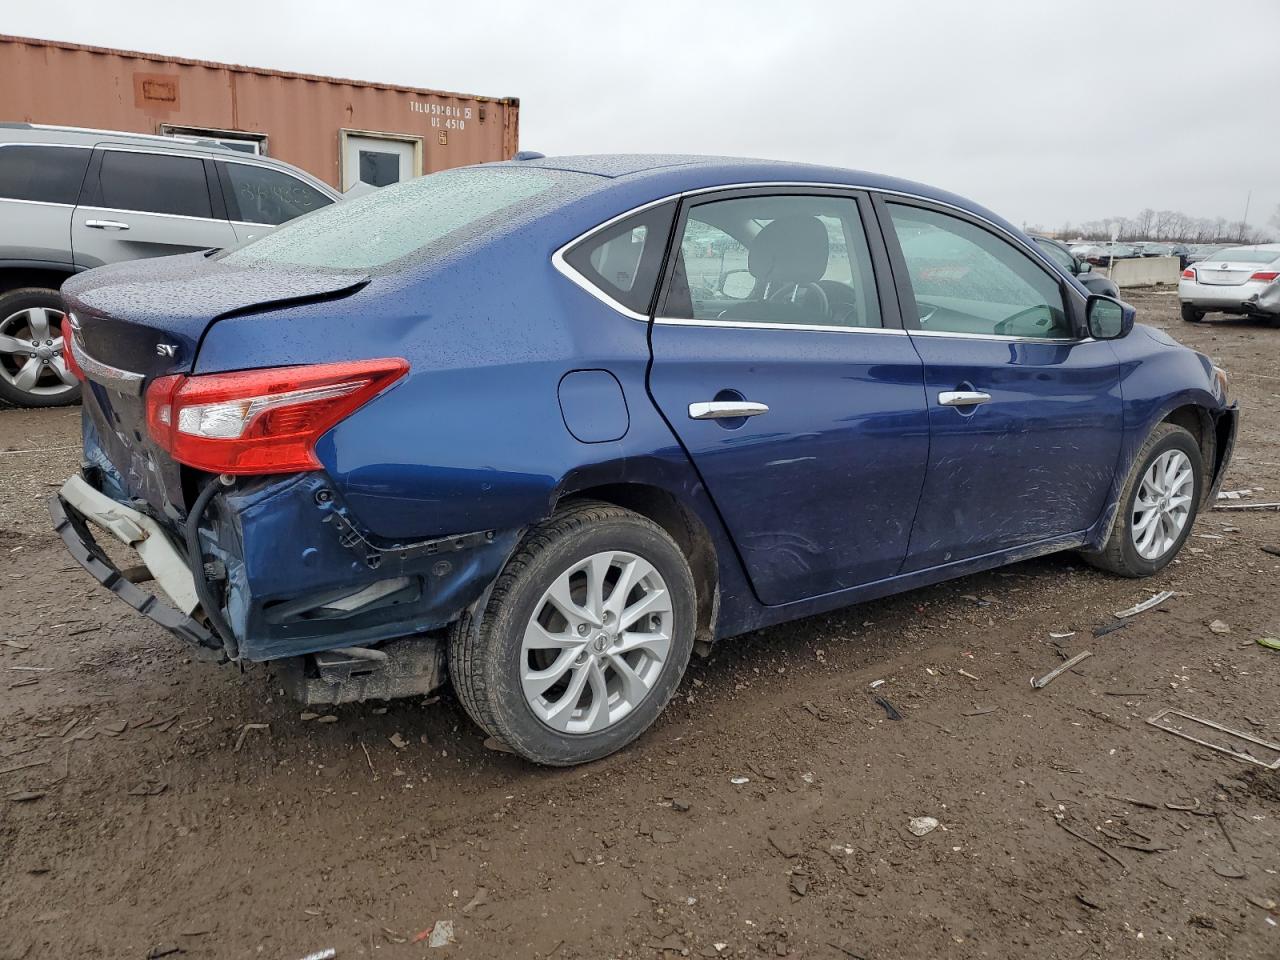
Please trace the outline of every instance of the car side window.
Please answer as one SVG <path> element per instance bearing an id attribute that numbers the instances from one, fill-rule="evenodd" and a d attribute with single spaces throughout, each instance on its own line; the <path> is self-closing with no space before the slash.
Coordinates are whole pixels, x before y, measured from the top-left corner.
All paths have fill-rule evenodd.
<path id="1" fill-rule="evenodd" d="M 1073 337 L 1058 280 L 1011 244 L 988 231 L 959 218 L 929 210 L 896 203 L 887 204 L 906 265 L 922 331 L 1059 339 Z"/>
<path id="2" fill-rule="evenodd" d="M 662 314 L 666 318 L 706 321 L 873 328 L 882 326 L 869 248 L 856 201 L 839 195 L 810 196 L 785 194 L 716 200 L 692 206 L 686 218 Z"/>
<path id="3" fill-rule="evenodd" d="M 25 145 L 19 144 L 0 147 L 0 198 L 72 205 L 76 203 L 91 154 L 90 150 L 70 147 Z"/>
<path id="4" fill-rule="evenodd" d="M 203 160 L 193 157 L 112 150 L 103 152 L 100 174 L 101 207 L 112 209 L 207 218 L 213 217 Z"/>
<path id="5" fill-rule="evenodd" d="M 1044 254 L 1064 270 L 1069 273 L 1075 273 L 1075 262 L 1070 253 L 1055 244 L 1037 241 L 1037 245 Z"/>
<path id="6" fill-rule="evenodd" d="M 294 176 L 273 168 L 252 164 L 220 161 L 218 165 L 225 175 L 224 190 L 230 219 L 248 223 L 278 225 L 334 202 L 329 197 Z"/>
<path id="7" fill-rule="evenodd" d="M 593 234 L 566 252 L 565 261 L 602 292 L 630 310 L 647 315 L 650 311 L 674 214 L 674 203 L 666 203 L 636 214 Z"/>

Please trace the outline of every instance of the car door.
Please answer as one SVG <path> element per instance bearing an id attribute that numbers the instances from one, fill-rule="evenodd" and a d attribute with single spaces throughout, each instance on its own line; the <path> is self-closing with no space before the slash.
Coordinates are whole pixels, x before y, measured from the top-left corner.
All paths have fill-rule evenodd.
<path id="1" fill-rule="evenodd" d="M 65 267 L 72 264 L 70 240 L 71 218 L 90 157 L 90 148 L 63 144 L 9 143 L 0 145 L 0 261 L 20 261 L 27 266 L 32 261 Z"/>
<path id="2" fill-rule="evenodd" d="M 954 210 L 903 200 L 876 199 L 893 262 L 905 324 L 923 362 L 931 435 L 928 471 L 904 571 L 918 570 L 1077 534 L 1091 527 L 1102 514 L 1121 448 L 1122 408 L 1117 357 L 1109 343 L 1088 339 L 1083 328 L 1083 297 L 1000 228 Z"/>
<path id="3" fill-rule="evenodd" d="M 76 265 L 82 269 L 113 262 L 174 254 L 235 244 L 237 238 L 226 215 L 220 190 L 211 190 L 212 165 L 201 156 L 155 152 L 108 146 L 95 149 L 79 204 L 72 219 L 72 243 Z"/>
<path id="4" fill-rule="evenodd" d="M 228 215 L 239 241 L 250 240 L 272 231 L 275 227 L 333 202 L 330 197 L 295 176 L 266 164 L 218 159 L 215 163 Z"/>
<path id="5" fill-rule="evenodd" d="M 866 195 L 835 190 L 775 188 L 703 195 L 683 201 L 668 262 L 668 276 L 651 332 L 650 393 L 699 472 L 738 549 L 758 598 L 765 604 L 781 604 L 838 591 L 894 575 L 904 559 L 927 460 L 928 428 L 921 363 L 903 330 L 889 284 L 884 251 Z"/>

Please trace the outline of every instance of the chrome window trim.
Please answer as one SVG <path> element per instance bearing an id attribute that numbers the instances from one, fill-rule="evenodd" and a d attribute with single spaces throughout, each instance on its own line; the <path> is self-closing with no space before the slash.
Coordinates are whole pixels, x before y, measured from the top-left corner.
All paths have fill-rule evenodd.
<path id="1" fill-rule="evenodd" d="M 86 212 L 94 211 L 127 215 L 140 215 L 144 216 L 219 224 L 229 224 L 233 222 L 223 218 L 210 218 L 145 211 L 120 208 L 111 208 L 99 206 L 77 206 L 77 210 Z"/>
<path id="2" fill-rule="evenodd" d="M 806 324 L 793 324 L 777 322 L 755 321 L 742 321 L 730 319 L 688 319 L 665 317 L 656 317 L 653 323 L 665 325 L 732 328 L 747 329 L 772 329 L 817 332 L 868 334 L 908 335 L 908 331 L 899 328 Z"/>
<path id="3" fill-rule="evenodd" d="M 989 334 L 968 333 L 964 332 L 909 330 L 911 336 L 1008 342 L 1021 342 L 1055 344 L 1074 344 L 1095 342 L 1093 337 L 1076 338 L 1070 337 L 1058 338 Z"/>
<path id="4" fill-rule="evenodd" d="M 78 320 L 73 313 L 69 313 L 68 318 L 72 336 L 72 348 L 75 361 L 87 377 L 109 388 L 128 395 L 137 396 L 141 395 L 144 375 L 109 365 L 92 357 L 85 349 Z"/>
<path id="5" fill-rule="evenodd" d="M 569 280 L 595 298 L 629 319 L 647 323 L 651 318 L 628 308 L 597 287 L 564 260 L 565 251 L 622 220 L 664 203 L 700 195 L 738 190 L 777 187 L 853 191 L 907 198 L 949 209 L 987 224 L 1002 238 L 1029 253 L 1042 267 L 1047 264 L 1051 278 L 1061 280 L 1057 267 L 1033 242 L 1025 243 L 992 220 L 956 204 L 903 191 L 857 184 L 801 181 L 752 181 L 703 187 L 672 194 L 639 205 L 613 217 L 578 235 L 555 250 L 550 258 L 554 268 Z M 907 330 L 896 328 L 859 328 L 819 325 L 775 324 L 764 322 L 740 323 L 711 320 L 665 318 L 654 318 L 654 322 L 667 325 L 706 326 L 735 326 L 764 329 L 783 329 L 825 332 L 864 332 L 906 334 Z M 1088 341 L 1093 338 L 1068 338 L 1055 340 L 994 335 L 910 331 L 911 334 L 1010 341 L 1053 342 L 1075 343 Z"/>
<path id="6" fill-rule="evenodd" d="M 46 207 L 57 207 L 70 209 L 74 209 L 76 205 L 72 204 L 50 201 L 40 201 L 0 196 L 0 203 L 13 203 L 28 204 Z"/>

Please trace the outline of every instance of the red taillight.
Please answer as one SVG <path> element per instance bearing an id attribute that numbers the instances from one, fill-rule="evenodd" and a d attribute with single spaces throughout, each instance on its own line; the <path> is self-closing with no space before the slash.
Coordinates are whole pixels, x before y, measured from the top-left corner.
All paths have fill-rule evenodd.
<path id="1" fill-rule="evenodd" d="M 404 375 L 410 366 L 403 358 L 384 359 L 190 376 L 178 375 L 159 378 L 148 387 L 146 401 L 148 430 L 155 441 L 179 462 L 208 472 L 232 474 L 269 474 L 315 470 L 322 467 L 315 453 L 315 444 L 324 433 Z"/>
<path id="2" fill-rule="evenodd" d="M 66 367 L 77 379 L 83 382 L 86 378 L 74 355 L 71 321 L 69 316 L 64 316 L 60 324 L 60 328 L 63 341 L 62 355 Z"/>
<path id="3" fill-rule="evenodd" d="M 1188 268 L 1183 271 L 1181 275 L 1183 279 L 1196 280 L 1196 272 L 1194 268 Z"/>
<path id="4" fill-rule="evenodd" d="M 1280 272 L 1274 271 L 1257 271 L 1250 278 L 1251 281 L 1256 281 L 1271 282 L 1280 277 Z"/>

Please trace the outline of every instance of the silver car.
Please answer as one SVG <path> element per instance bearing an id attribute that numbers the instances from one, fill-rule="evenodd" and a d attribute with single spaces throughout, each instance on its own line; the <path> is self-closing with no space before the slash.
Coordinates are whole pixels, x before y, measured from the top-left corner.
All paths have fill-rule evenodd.
<path id="1" fill-rule="evenodd" d="M 68 370 L 62 357 L 60 284 L 71 275 L 103 264 L 233 245 L 340 198 L 329 186 L 285 163 L 232 150 L 212 141 L 0 122 L 0 399 L 25 406 L 55 406 L 77 401 L 80 384 Z"/>
<path id="2" fill-rule="evenodd" d="M 1188 266 L 1182 273 L 1178 288 L 1182 318 L 1189 322 L 1200 322 L 1206 313 L 1212 312 L 1269 318 L 1273 325 L 1280 325 L 1280 243 L 1248 246 L 1228 247 L 1215 251 L 1211 257 Z"/>

